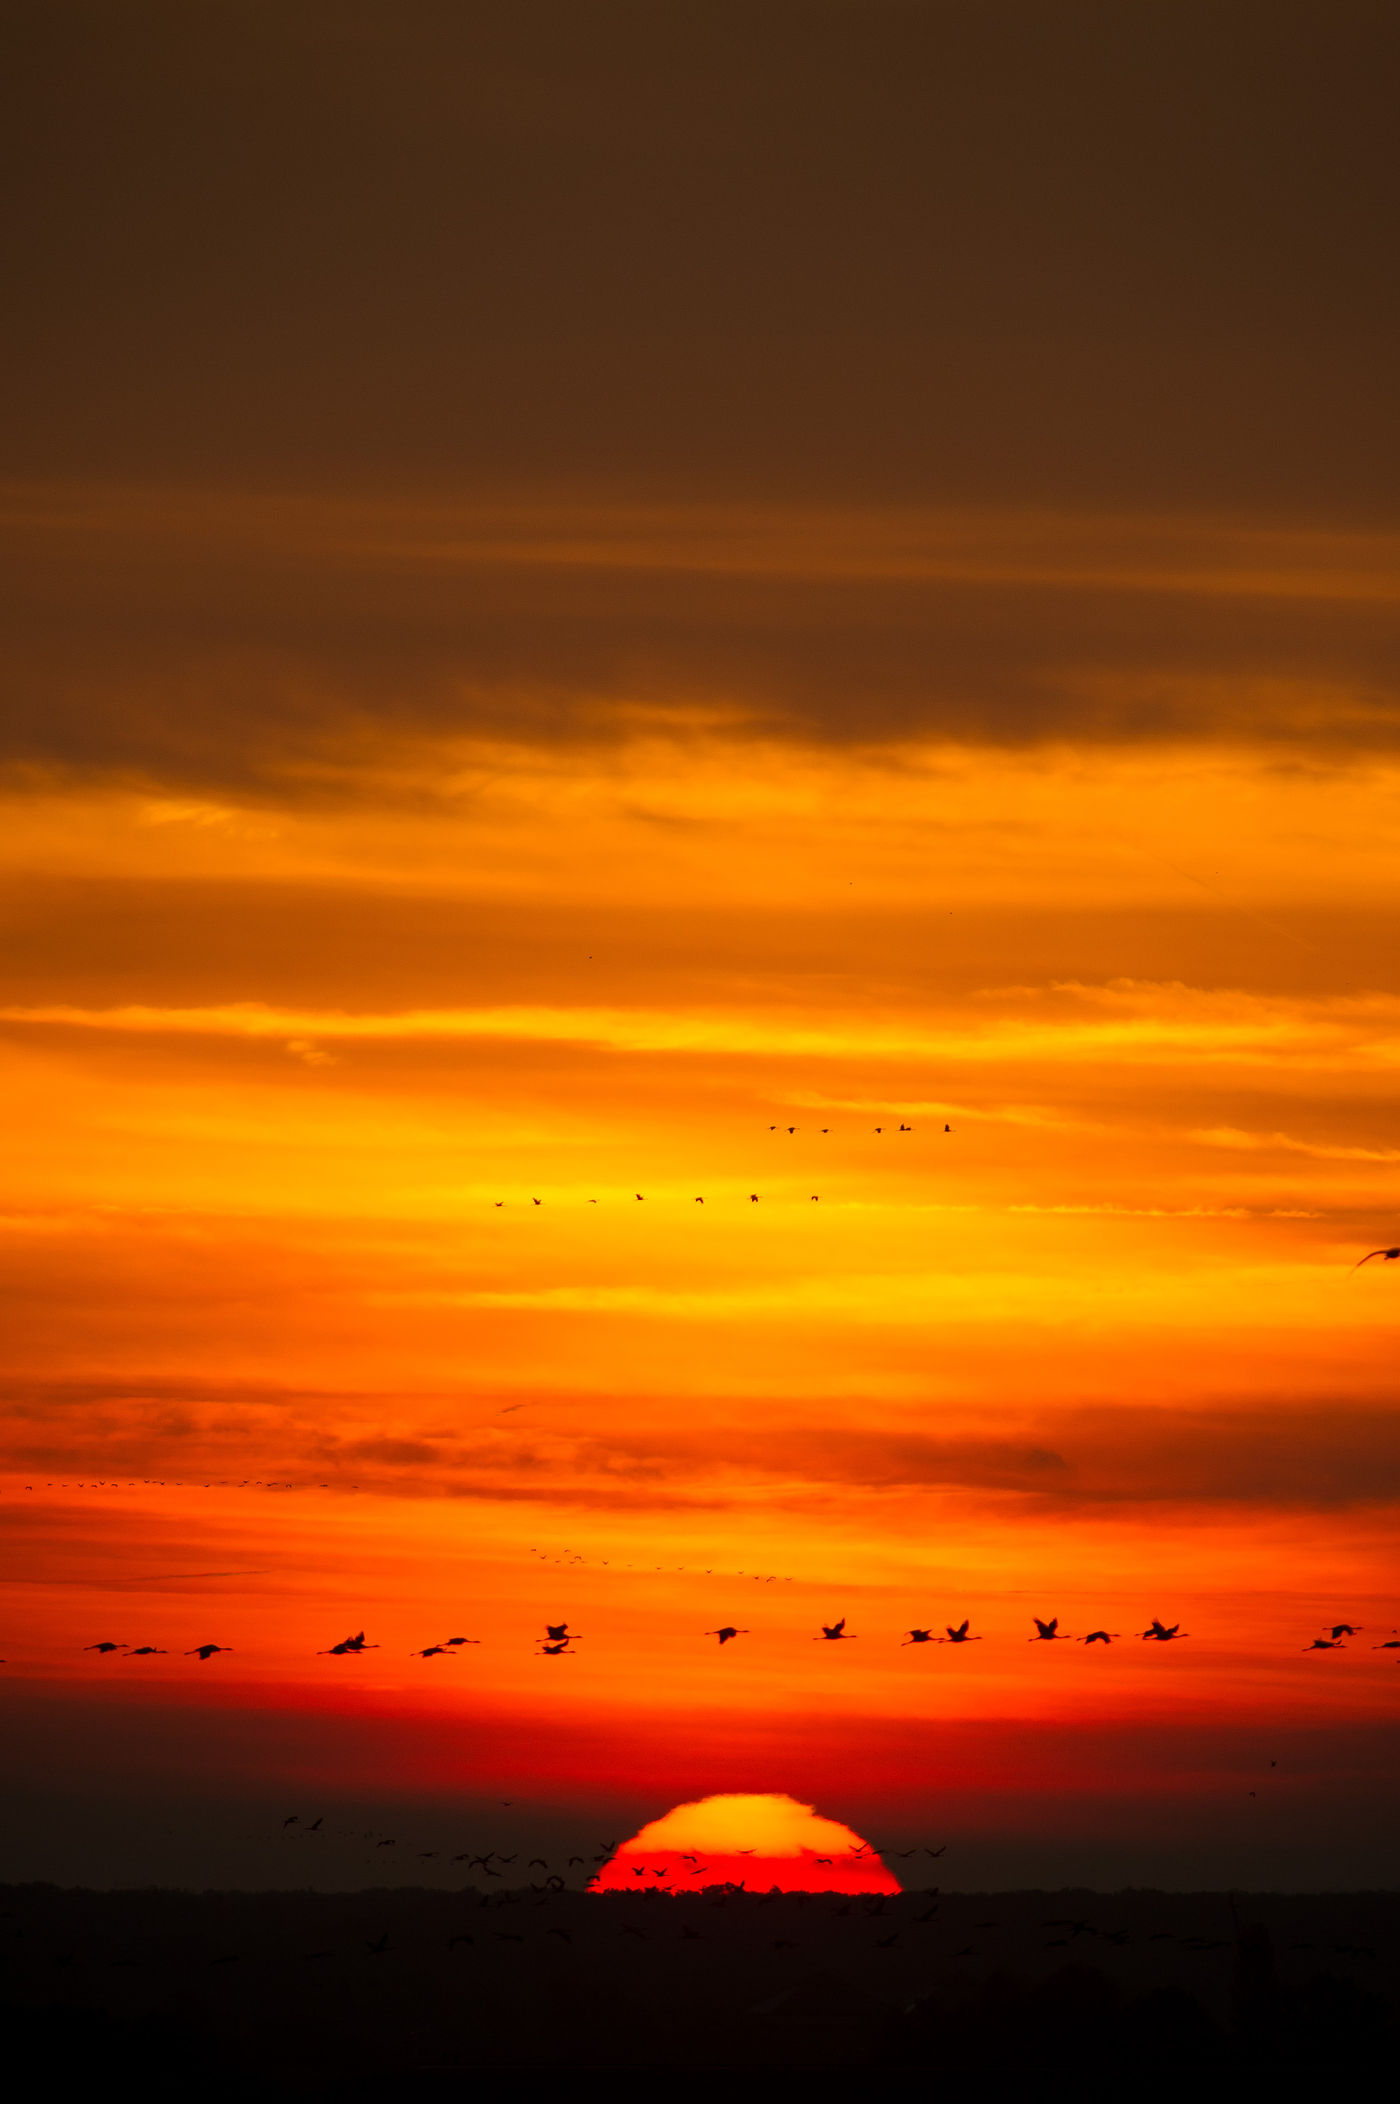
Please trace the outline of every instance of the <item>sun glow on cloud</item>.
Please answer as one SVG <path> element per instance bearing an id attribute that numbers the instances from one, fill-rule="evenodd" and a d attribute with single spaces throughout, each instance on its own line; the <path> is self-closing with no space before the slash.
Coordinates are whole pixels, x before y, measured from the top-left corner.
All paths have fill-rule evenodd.
<path id="1" fill-rule="evenodd" d="M 155 762 L 108 780 L 55 768 L 7 784 L 0 868 L 17 878 L 0 1006 L 0 1079 L 11 1114 L 0 1250 L 11 1292 L 0 1456 L 20 1522 L 27 1599 L 7 1671 L 103 1701 L 237 1702 L 251 1720 L 336 1707 L 371 1771 L 378 1715 L 415 1720 L 403 1771 L 503 1797 L 621 1799 L 617 1833 L 683 1789 L 697 1801 L 640 1830 L 602 1886 L 688 1879 L 698 1850 L 719 1882 L 886 1878 L 847 1830 L 787 1798 L 700 1796 L 713 1787 L 799 1789 L 907 1842 L 925 1830 L 933 1736 L 990 1830 L 1011 1825 L 1046 1744 L 1065 1746 L 1064 1788 L 1129 1793 L 1158 1754 L 1115 1765 L 1115 1732 L 1204 1732 L 1181 1775 L 1209 1773 L 1218 1736 L 1298 1729 L 1323 1701 L 1367 1728 L 1385 1717 L 1384 1655 L 1349 1651 L 1324 1684 L 1297 1639 L 1329 1613 L 1388 1622 L 1400 1449 L 1387 1387 L 1400 1306 L 1384 1266 L 1346 1276 L 1362 1249 L 1394 1243 L 1400 1010 L 1390 918 L 1400 901 L 1400 776 L 1388 754 L 1320 745 L 1303 766 L 1240 730 L 1268 684 L 1258 667 L 1230 691 L 1230 737 L 1181 718 L 1157 744 L 1089 735 L 1104 698 L 1181 686 L 1153 629 L 1132 666 L 1045 670 L 1065 720 L 992 741 L 903 720 L 874 733 L 845 688 L 802 718 L 716 670 L 707 697 L 657 675 L 648 695 L 540 686 L 517 712 L 459 724 L 434 701 L 377 718 L 342 665 L 303 697 L 307 742 L 290 752 L 277 709 L 250 728 L 248 766 Z M 1384 609 L 1373 545 L 1149 543 L 1143 528 L 1120 574 L 1085 526 L 1078 583 L 1044 523 L 971 534 L 964 566 L 1095 600 L 1171 599 L 1173 619 L 1295 588 L 1334 608 Z M 827 581 L 859 571 L 845 527 L 737 521 L 707 569 L 692 519 L 665 560 L 769 594 L 785 561 Z M 586 533 L 509 541 L 492 573 L 642 577 L 642 539 L 615 518 Z M 107 1669 L 82 1653 L 116 1586 L 169 1568 L 171 1591 L 137 1594 L 157 1653 Z M 478 544 L 454 525 L 352 520 L 347 541 L 459 576 Z M 1026 1647 L 1031 1613 L 1125 1631 L 1187 1615 L 1187 1658 L 1139 1645 Z M 873 546 L 923 579 L 954 560 L 953 538 L 893 522 Z M 902 1647 L 902 1633 L 973 1616 L 986 1641 L 962 1653 Z M 801 619 L 768 598 L 804 694 L 821 670 Z M 1308 722 L 1359 672 L 1349 659 L 1278 707 Z M 447 1580 L 481 1646 L 433 1658 Z M 537 1656 L 538 1630 L 569 1615 L 588 1636 L 566 1661 Z M 187 1685 L 173 1633 L 231 1646 Z M 830 1656 L 813 1631 L 848 1610 L 859 1639 Z M 326 1644 L 363 1624 L 377 1648 L 332 1665 Z M 248 1571 L 181 1599 L 179 1572 Z M 720 1653 L 704 1633 L 730 1620 L 750 1633 Z"/>

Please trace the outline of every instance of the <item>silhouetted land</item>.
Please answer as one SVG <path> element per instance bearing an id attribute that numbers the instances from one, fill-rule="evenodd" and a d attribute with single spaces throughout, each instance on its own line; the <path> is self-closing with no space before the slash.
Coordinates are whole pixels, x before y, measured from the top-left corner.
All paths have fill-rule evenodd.
<path id="1" fill-rule="evenodd" d="M 1400 1894 L 1318 1896 L 1061 1892 L 905 1895 L 885 1901 L 742 1893 L 585 1895 L 577 1892 L 386 1889 L 355 1894 L 103 1892 L 31 1886 L 0 1888 L 0 2006 L 9 2069 L 41 2081 L 138 2079 L 146 2096 L 364 2098 L 465 2092 L 474 2071 L 495 2069 L 740 2070 L 779 2068 L 1100 2073 L 1250 2069 L 1391 2070 L 1400 2036 Z"/>

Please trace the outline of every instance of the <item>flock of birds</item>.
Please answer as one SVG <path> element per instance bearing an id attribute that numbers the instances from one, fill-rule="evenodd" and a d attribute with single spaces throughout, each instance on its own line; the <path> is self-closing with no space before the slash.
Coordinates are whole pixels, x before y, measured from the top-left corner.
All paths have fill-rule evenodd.
<path id="1" fill-rule="evenodd" d="M 1101 1627 L 1079 1635 L 1060 1629 L 1058 1616 L 1045 1619 L 1032 1615 L 1035 1633 L 1025 1641 L 1032 1643 L 1078 1642 L 1090 1646 L 1120 1641 L 1122 1634 Z M 969 1616 L 957 1625 L 945 1625 L 942 1635 L 930 1627 L 911 1627 L 900 1638 L 900 1648 L 933 1644 L 961 1646 L 985 1640 L 971 1631 Z M 546 1623 L 536 1641 L 537 1654 L 552 1657 L 576 1655 L 584 1634 L 564 1622 Z M 147 1643 L 137 1645 L 108 1638 L 83 1646 L 83 1651 L 126 1659 L 168 1655 L 161 1647 Z M 1326 1634 L 1313 1637 L 1302 1649 L 1307 1652 L 1347 1649 L 1347 1640 L 1362 1634 L 1362 1626 L 1343 1621 L 1328 1625 Z M 413 1650 L 408 1655 L 422 1660 L 459 1655 L 466 1647 L 481 1645 L 485 1639 L 455 1634 Z M 352 1657 L 382 1648 L 361 1630 L 321 1649 L 317 1656 Z M 1176 1623 L 1168 1625 L 1155 1616 L 1144 1630 L 1129 1633 L 1140 1641 L 1166 1644 L 1186 1639 L 1191 1634 Z M 812 1641 L 826 1644 L 858 1640 L 858 1633 L 848 1630 L 845 1616 L 829 1625 L 820 1625 Z M 726 1623 L 702 1634 L 717 1640 L 720 1648 L 754 1631 Z M 208 1641 L 181 1654 L 207 1663 L 215 1655 L 230 1655 L 232 1647 Z M 1400 1651 L 1400 1632 L 1393 1631 L 1389 1637 L 1369 1647 L 1374 1650 Z"/>
<path id="2" fill-rule="evenodd" d="M 915 1128 L 902 1120 L 897 1126 L 880 1125 L 870 1129 L 874 1136 L 894 1135 L 912 1135 Z M 769 1124 L 769 1134 L 785 1134 L 791 1138 L 804 1128 L 794 1125 Z M 813 1128 L 818 1136 L 829 1136 L 834 1129 L 829 1127 Z M 510 1201 L 498 1199 L 491 1202 L 495 1209 L 505 1209 Z M 760 1204 L 760 1193 L 750 1192 L 747 1201 L 751 1204 Z M 529 1202 L 532 1207 L 542 1207 L 545 1201 L 533 1195 Z M 646 1202 L 647 1194 L 633 1192 L 634 1203 Z M 951 1136 L 954 1130 L 949 1122 L 942 1125 L 943 1134 Z M 694 1204 L 702 1206 L 707 1202 L 704 1195 L 696 1195 L 693 1200 Z M 584 1202 L 590 1205 L 599 1205 L 599 1199 L 591 1197 Z M 820 1199 L 820 1194 L 813 1193 L 808 1202 L 817 1203 Z"/>

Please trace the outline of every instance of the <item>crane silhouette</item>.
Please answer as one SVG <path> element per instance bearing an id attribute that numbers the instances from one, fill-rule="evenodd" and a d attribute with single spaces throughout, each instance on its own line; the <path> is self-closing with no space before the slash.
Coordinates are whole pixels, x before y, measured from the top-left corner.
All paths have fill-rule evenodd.
<path id="1" fill-rule="evenodd" d="M 1058 1616 L 1046 1621 L 1036 1616 L 1032 1616 L 1038 1634 L 1027 1642 L 1056 1641 L 1071 1641 L 1068 1635 L 1061 1636 L 1058 1631 Z"/>
<path id="2" fill-rule="evenodd" d="M 721 1647 L 741 1634 L 751 1633 L 750 1631 L 727 1625 L 716 1630 L 704 1634 L 717 1637 Z"/>
<path id="3" fill-rule="evenodd" d="M 902 1641 L 901 1648 L 914 1644 L 926 1644 L 933 1640 L 931 1630 L 915 1628 L 910 1630 Z"/>
<path id="4" fill-rule="evenodd" d="M 380 1646 L 367 1644 L 364 1630 L 317 1654 L 338 1656 L 349 1655 L 357 1655 L 370 1648 L 378 1648 Z"/>
<path id="5" fill-rule="evenodd" d="M 1120 1634 L 1099 1629 L 1088 1634 L 1080 1640 L 1087 1645 L 1100 1642 L 1108 1644 Z"/>
<path id="6" fill-rule="evenodd" d="M 857 1640 L 853 1634 L 848 1635 L 845 1628 L 845 1616 L 833 1625 L 821 1625 L 821 1635 L 813 1640 L 829 1642 L 844 1640 Z"/>
<path id="7" fill-rule="evenodd" d="M 1141 1639 L 1162 1642 L 1170 1642 L 1190 1633 L 1180 1631 L 1179 1624 L 1167 1626 L 1154 1617 L 1149 1628 L 1140 1633 Z"/>
<path id="8" fill-rule="evenodd" d="M 1374 1250 L 1359 1260 L 1352 1268 L 1353 1272 L 1373 1260 L 1378 1258 L 1386 1262 L 1393 1262 L 1400 1258 L 1400 1246 Z"/>
<path id="9" fill-rule="evenodd" d="M 963 1644 L 969 1642 L 982 1640 L 980 1636 L 974 1637 L 969 1635 L 970 1618 L 965 1618 L 961 1624 L 956 1627 L 945 1624 L 946 1636 L 934 1640 L 941 1643 Z"/>
<path id="10" fill-rule="evenodd" d="M 232 1647 L 225 1647 L 215 1643 L 207 1643 L 195 1647 L 184 1655 L 189 1656 L 196 1656 L 203 1662 L 207 1662 L 211 1656 L 224 1652 L 229 1651 Z"/>

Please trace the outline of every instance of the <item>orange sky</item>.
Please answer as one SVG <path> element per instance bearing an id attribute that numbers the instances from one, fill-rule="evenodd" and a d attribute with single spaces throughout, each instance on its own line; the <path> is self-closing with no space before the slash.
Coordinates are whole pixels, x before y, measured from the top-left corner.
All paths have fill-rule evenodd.
<path id="1" fill-rule="evenodd" d="M 1021 324 L 996 305 L 1010 284 L 965 262 L 966 341 L 943 313 L 902 311 L 892 258 L 817 395 L 765 393 L 778 330 L 693 234 L 693 297 L 709 286 L 751 399 L 687 391 L 682 308 L 656 327 L 653 398 L 625 382 L 638 342 L 630 278 L 577 284 L 558 340 L 535 314 L 546 262 L 494 348 L 439 315 L 427 396 L 454 328 L 498 419 L 442 426 L 430 471 L 416 433 L 408 319 L 374 348 L 342 326 L 362 269 L 308 161 L 287 164 L 324 236 L 322 289 L 248 279 L 247 363 L 230 379 L 208 333 L 265 209 L 219 187 L 244 148 L 178 136 L 225 268 L 214 278 L 146 195 L 136 102 L 108 112 L 100 150 L 164 261 L 163 418 L 133 377 L 153 316 L 81 251 L 33 306 L 110 320 L 109 358 L 86 395 L 34 325 L 31 424 L 7 452 L 0 533 L 19 592 L 6 663 L 17 703 L 0 773 L 3 1364 L 4 1672 L 27 1875 L 138 1875 L 110 1838 L 132 1805 L 224 1806 L 219 1876 L 287 1794 L 441 1824 L 509 1811 L 502 1833 L 627 1832 L 686 1796 L 785 1791 L 864 1834 L 954 1843 L 942 1876 L 1377 1881 L 1397 1868 L 1393 1791 L 1396 1561 L 1398 1266 L 1349 1267 L 1397 1235 L 1400 817 L 1394 678 L 1400 536 L 1321 379 L 1269 459 L 1230 406 L 1254 375 L 1286 392 L 1278 327 L 1294 282 L 1226 211 L 1195 289 L 1162 202 L 1177 143 L 1147 148 L 1136 230 L 1099 223 L 1084 168 L 1043 204 L 1034 156 L 1012 171 L 1020 213 L 1068 213 L 1074 324 L 1115 379 L 1073 446 L 1053 401 L 1058 309 L 1023 250 Z M 567 192 L 559 86 L 595 61 L 565 50 L 547 81 L 503 25 L 460 66 L 506 87 L 450 113 L 400 32 L 371 9 L 284 137 L 423 114 L 426 159 L 385 178 L 391 203 L 494 137 L 537 152 L 542 195 Z M 1141 241 L 1203 331 L 1160 341 L 1191 379 L 1199 452 L 1154 429 L 1143 343 L 1093 319 L 1096 274 Z M 976 366 L 967 413 L 988 435 L 1018 388 L 988 350 L 1024 326 L 1042 408 L 1035 453 L 957 452 L 910 375 Z M 785 254 L 801 360 L 815 355 L 821 175 Z M 647 39 L 630 55 L 692 118 L 727 70 L 720 32 L 698 76 Z M 861 371 L 883 340 L 918 456 L 901 479 Z M 1367 271 L 1340 258 L 1321 362 L 1369 339 Z M 159 121 L 201 105 L 150 9 Z M 641 119 L 616 148 L 637 178 L 690 179 Z M 547 397 L 567 434 L 550 458 L 500 435 Z M 871 97 L 915 137 L 920 108 L 871 49 Z M 826 94 L 846 93 L 836 8 L 806 55 Z M 543 360 L 577 349 L 575 422 L 509 331 Z M 941 195 L 937 168 L 879 166 L 877 192 Z M 740 156 L 723 180 L 772 210 L 774 166 Z M 900 1647 L 905 1632 L 968 1617 L 977 1645 Z M 1120 1642 L 1027 1647 L 1034 1614 Z M 1098 61 L 1129 105 L 1141 54 L 1107 40 Z M 958 210 L 986 243 L 990 190 L 980 158 Z M 593 152 L 634 26 L 603 54 Z M 565 1616 L 584 1636 L 575 1655 L 540 1657 L 540 1630 Z M 183 1827 L 161 1874 L 214 1875 Z M 1345 1652 L 1303 1652 L 1337 1619 L 1363 1625 Z M 432 243 L 403 263 L 410 307 L 432 278 Z M 102 1812 L 70 1847 L 62 1809 L 90 1797 Z M 763 57 L 734 137 L 759 137 Z M 1170 1648 L 1136 1640 L 1156 1614 L 1191 1633 Z M 1223 196 L 1240 175 L 1226 128 L 1213 138 Z M 105 1637 L 161 1649 L 139 1661 L 83 1651 Z M 99 31 L 70 63 L 73 126 Z M 322 430 L 314 372 L 352 413 Z M 457 1632 L 482 1640 L 451 1658 L 410 1655 Z M 372 1654 L 317 1656 L 363 1626 Z M 842 1614 L 859 1642 L 812 1644 Z"/>

